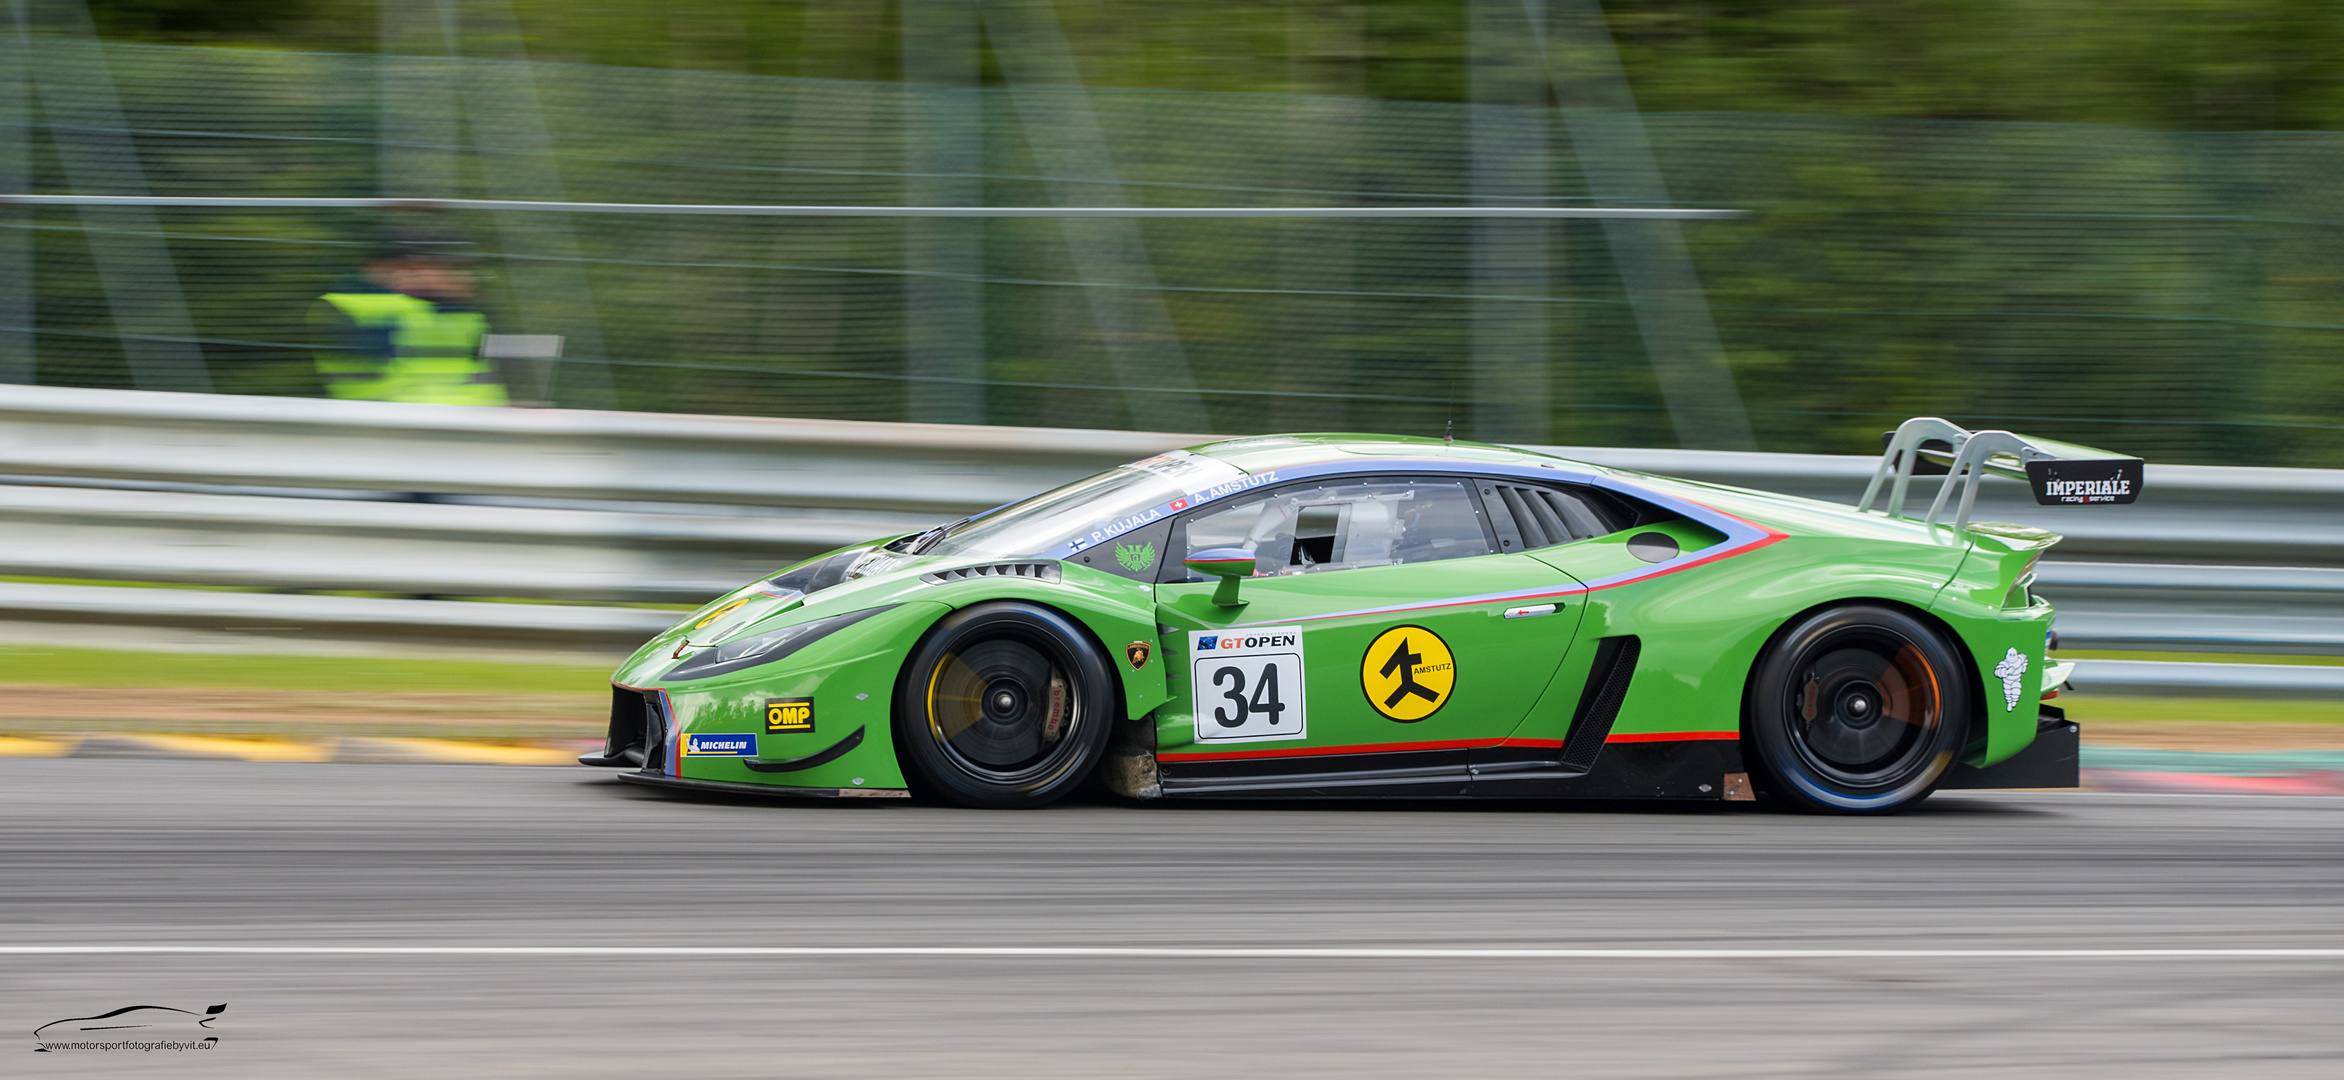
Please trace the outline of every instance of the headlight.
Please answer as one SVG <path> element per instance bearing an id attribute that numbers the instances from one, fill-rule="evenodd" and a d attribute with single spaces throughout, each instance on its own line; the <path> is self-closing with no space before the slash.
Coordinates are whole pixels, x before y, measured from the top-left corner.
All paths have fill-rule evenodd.
<path id="1" fill-rule="evenodd" d="M 779 660 L 831 633 L 889 609 L 885 607 L 876 607 L 803 623 L 729 641 L 696 652 L 660 677 L 662 681 L 704 678 L 738 671 Z"/>

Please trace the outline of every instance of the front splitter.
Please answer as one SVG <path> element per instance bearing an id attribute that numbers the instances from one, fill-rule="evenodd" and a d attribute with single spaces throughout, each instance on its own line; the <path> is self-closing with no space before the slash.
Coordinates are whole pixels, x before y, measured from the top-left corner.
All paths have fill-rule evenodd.
<path id="1" fill-rule="evenodd" d="M 651 773 L 635 772 L 622 772 L 615 775 L 618 780 L 650 786 L 717 793 L 784 798 L 909 798 L 912 794 L 905 789 L 869 788 L 833 788 L 787 787 L 686 779 Z"/>

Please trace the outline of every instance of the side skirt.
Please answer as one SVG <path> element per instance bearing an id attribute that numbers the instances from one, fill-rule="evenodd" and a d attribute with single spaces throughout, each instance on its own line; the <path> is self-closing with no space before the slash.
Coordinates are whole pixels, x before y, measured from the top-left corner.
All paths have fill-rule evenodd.
<path id="1" fill-rule="evenodd" d="M 1475 777 L 1472 792 L 1477 797 L 1535 798 L 1714 800 L 1727 798 L 1737 776 L 1745 773 L 1738 739 L 1691 739 L 1684 740 L 1607 743 L 1592 771 L 1575 773 L 1563 768 L 1536 769 L 1483 767 Z M 1741 782 L 1739 794 L 1746 798 L 1746 776 Z"/>
<path id="2" fill-rule="evenodd" d="M 1452 798 L 1468 795 L 1470 784 L 1468 749 L 1442 749 L 1376 753 L 1338 754 L 1319 757 L 1254 759 L 1201 762 L 1158 762 L 1160 782 L 1165 797 L 1306 798 L 1359 798 L 1381 796 Z"/>

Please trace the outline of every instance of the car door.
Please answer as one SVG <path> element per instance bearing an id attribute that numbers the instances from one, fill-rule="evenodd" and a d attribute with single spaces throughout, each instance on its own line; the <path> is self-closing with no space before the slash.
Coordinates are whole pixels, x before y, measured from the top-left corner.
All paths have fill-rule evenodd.
<path id="1" fill-rule="evenodd" d="M 1174 698 L 1157 713 L 1158 759 L 1168 790 L 1314 788 L 1462 794 L 1472 747 L 1499 743 L 1524 719 L 1569 647 L 1580 609 L 1571 576 L 1528 555 L 1503 552 L 1471 480 L 1443 476 L 1359 475 L 1299 482 L 1218 501 L 1176 519 L 1169 541 L 1175 553 L 1237 547 L 1256 555 L 1255 576 L 1240 579 L 1238 607 L 1221 607 L 1213 599 L 1218 581 L 1188 574 L 1179 559 L 1167 559 L 1156 597 Z"/>
<path id="2" fill-rule="evenodd" d="M 1485 478 L 1476 482 L 1502 550 L 1521 552 L 1597 589 L 1585 595 L 1573 643 L 1544 696 L 1501 745 L 1475 751 L 1476 794 L 1536 794 L 1540 784 L 1591 770 L 1625 699 L 1645 643 L 1623 628 L 1618 605 L 1649 594 L 1637 588 L 1603 588 L 1661 571 L 1683 552 L 1697 551 L 1725 539 L 1718 531 L 1619 492 L 1578 484 Z"/>

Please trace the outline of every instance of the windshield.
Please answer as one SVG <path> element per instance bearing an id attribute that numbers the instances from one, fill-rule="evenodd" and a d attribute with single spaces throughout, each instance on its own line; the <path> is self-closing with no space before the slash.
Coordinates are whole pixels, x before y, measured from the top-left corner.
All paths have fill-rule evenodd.
<path id="1" fill-rule="evenodd" d="M 960 526 L 922 553 L 933 555 L 975 555 L 987 557 L 1035 557 L 1118 520 L 1142 513 L 1185 494 L 1180 486 L 1161 476 L 1126 465 L 1021 501 Z"/>
<path id="2" fill-rule="evenodd" d="M 910 549 L 917 554 L 1034 557 L 1066 554 L 1122 533 L 1175 508 L 1148 515 L 1181 497 L 1245 478 L 1246 473 L 1224 462 L 1184 451 L 1173 451 L 1116 468 L 943 529 L 942 540 Z"/>

